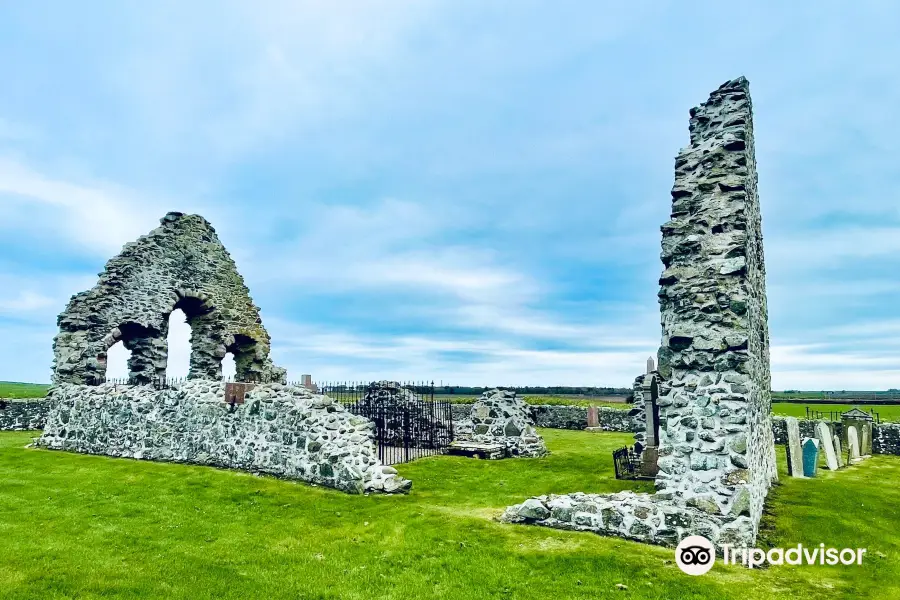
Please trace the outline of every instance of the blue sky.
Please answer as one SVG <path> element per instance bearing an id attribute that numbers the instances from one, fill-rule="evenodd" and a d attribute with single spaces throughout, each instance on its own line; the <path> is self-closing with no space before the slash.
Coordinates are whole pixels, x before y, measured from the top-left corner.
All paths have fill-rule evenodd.
<path id="1" fill-rule="evenodd" d="M 900 167 L 900 62 L 900 4 L 893 2 L 562 2 L 457 0 L 164 2 L 36 2 L 0 4 L 0 302 L 0 380 L 48 381 L 56 317 L 72 294 L 92 286 L 103 265 L 124 243 L 153 228 L 167 211 L 197 212 L 211 221 L 236 260 L 273 338 L 273 358 L 294 377 L 311 372 L 316 379 L 425 378 L 475 385 L 629 385 L 659 344 L 660 225 L 668 218 L 675 155 L 688 141 L 688 111 L 721 83 L 743 74 L 751 81 L 768 279 L 774 389 L 883 389 L 900 386 Z M 170 375 L 187 373 L 187 325 L 172 328 Z M 124 375 L 124 353 L 111 356 L 111 375 Z"/>

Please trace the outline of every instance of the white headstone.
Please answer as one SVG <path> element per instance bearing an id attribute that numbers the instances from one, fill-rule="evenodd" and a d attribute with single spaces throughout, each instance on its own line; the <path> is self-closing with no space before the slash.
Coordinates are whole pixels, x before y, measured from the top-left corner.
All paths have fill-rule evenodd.
<path id="1" fill-rule="evenodd" d="M 848 435 L 849 455 L 849 462 L 852 464 L 860 460 L 860 450 L 857 430 L 855 426 L 849 426 L 847 434 Z"/>
<path id="2" fill-rule="evenodd" d="M 815 431 L 816 437 L 820 443 L 820 447 L 824 453 L 826 461 L 826 465 L 828 469 L 834 471 L 838 469 L 837 461 L 833 444 L 833 436 L 827 424 L 823 421 L 816 422 Z"/>
<path id="3" fill-rule="evenodd" d="M 803 464 L 801 443 L 798 420 L 794 417 L 786 417 L 785 420 L 787 433 L 786 448 L 788 463 L 788 472 L 790 476 L 797 477 L 803 477 Z"/>
<path id="4" fill-rule="evenodd" d="M 865 457 L 871 455 L 872 423 L 867 421 L 861 429 L 860 442 L 860 453 L 861 457 Z"/>
<path id="5" fill-rule="evenodd" d="M 841 468 L 845 466 L 843 458 L 841 445 L 840 438 L 836 433 L 833 437 L 834 446 L 838 467 Z"/>

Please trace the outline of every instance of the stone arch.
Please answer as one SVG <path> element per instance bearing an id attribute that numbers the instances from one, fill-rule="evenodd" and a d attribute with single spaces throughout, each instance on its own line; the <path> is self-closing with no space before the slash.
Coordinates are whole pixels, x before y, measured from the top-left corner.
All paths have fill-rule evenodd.
<path id="1" fill-rule="evenodd" d="M 286 371 L 273 365 L 269 357 L 270 337 L 263 326 L 258 307 L 254 304 L 233 260 L 218 238 L 212 226 L 202 216 L 171 212 L 163 218 L 159 227 L 125 246 L 120 254 L 108 261 L 95 287 L 74 296 L 58 319 L 59 332 L 54 341 L 53 382 L 89 383 L 105 376 L 107 350 L 119 340 L 132 352 L 128 370 L 137 381 L 144 383 L 166 374 L 168 319 L 173 310 L 182 309 L 191 327 L 191 362 L 189 378 L 221 378 L 221 360 L 230 348 L 240 361 L 239 375 L 284 382 Z"/>

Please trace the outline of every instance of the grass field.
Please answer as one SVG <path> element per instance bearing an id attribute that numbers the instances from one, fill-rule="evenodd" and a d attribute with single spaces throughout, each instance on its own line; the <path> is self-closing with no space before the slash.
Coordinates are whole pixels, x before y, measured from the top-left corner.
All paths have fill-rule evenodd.
<path id="1" fill-rule="evenodd" d="M 869 549 L 862 566 L 787 566 L 756 570 L 718 565 L 704 577 L 684 576 L 673 563 L 674 551 L 596 535 L 495 522 L 504 507 L 535 494 L 575 491 L 608 492 L 629 488 L 648 491 L 650 485 L 615 481 L 609 452 L 631 441 L 628 435 L 542 430 L 553 455 L 544 459 L 480 461 L 454 457 L 433 457 L 398 467 L 415 484 L 410 496 L 350 496 L 329 489 L 211 468 L 136 461 L 22 448 L 30 441 L 27 433 L 0 433 L 0 596 L 8 600 L 120 598 L 202 599 L 206 598 L 449 599 L 646 598 L 659 599 L 900 597 L 900 536 L 896 532 L 897 507 L 900 503 L 900 458 L 876 456 L 862 464 L 812 480 L 786 479 L 771 494 L 760 545 L 862 547 Z"/>
<path id="2" fill-rule="evenodd" d="M 614 408 L 629 408 L 628 404 L 624 403 L 624 397 L 617 396 L 597 397 L 563 396 L 523 396 L 524 400 L 530 404 L 593 406 L 604 406 Z M 806 406 L 823 412 L 848 410 L 854 406 L 850 404 L 796 403 L 778 402 L 773 396 L 773 414 L 802 418 L 806 416 Z M 0 382 L 0 398 L 18 398 L 23 399 L 44 397 L 50 385 L 6 382 Z M 900 403 L 888 405 L 865 405 L 861 407 L 867 411 L 871 408 L 879 413 L 881 420 L 885 421 L 900 422 Z M 436 395 L 436 399 L 449 400 L 455 403 L 473 403 L 477 396 L 445 395 Z"/>
<path id="3" fill-rule="evenodd" d="M 39 398 L 45 396 L 49 388 L 49 384 L 36 384 L 0 381 L 0 398 L 12 398 L 16 399 L 23 398 Z"/>
<path id="4" fill-rule="evenodd" d="M 856 406 L 867 413 L 871 409 L 878 413 L 882 421 L 900 422 L 900 404 L 882 405 L 876 405 L 826 404 L 804 403 L 802 404 L 773 402 L 772 408 L 773 414 L 784 416 L 792 416 L 800 418 L 806 418 L 806 407 L 826 413 L 833 412 L 845 412 Z"/>

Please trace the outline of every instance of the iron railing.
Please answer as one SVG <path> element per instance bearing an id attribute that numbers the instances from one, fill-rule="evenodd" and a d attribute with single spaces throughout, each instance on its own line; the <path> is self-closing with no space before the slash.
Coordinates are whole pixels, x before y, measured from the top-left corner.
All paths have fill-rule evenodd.
<path id="1" fill-rule="evenodd" d="M 832 422 L 837 422 L 841 421 L 841 416 L 845 411 L 821 411 L 816 409 L 812 409 L 808 406 L 806 406 L 806 420 L 826 420 Z M 873 421 L 877 424 L 881 424 L 880 417 L 880 413 L 869 407 L 868 413 L 872 416 Z"/>
<path id="2" fill-rule="evenodd" d="M 367 418 L 374 423 L 379 460 L 386 465 L 404 463 L 422 457 L 445 453 L 453 439 L 452 404 L 447 400 L 434 400 L 434 383 L 417 382 L 397 383 L 326 382 L 318 384 L 319 393 L 325 394 L 341 403 L 352 413 Z"/>
<path id="3" fill-rule="evenodd" d="M 632 447 L 624 447 L 617 450 L 613 451 L 613 459 L 616 479 L 635 479 L 639 478 L 640 471 L 641 457 Z"/>

